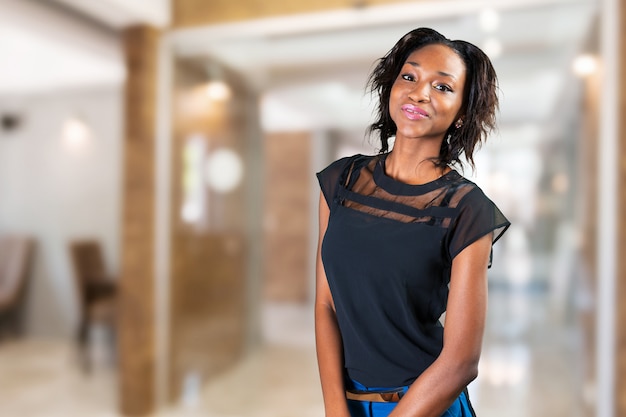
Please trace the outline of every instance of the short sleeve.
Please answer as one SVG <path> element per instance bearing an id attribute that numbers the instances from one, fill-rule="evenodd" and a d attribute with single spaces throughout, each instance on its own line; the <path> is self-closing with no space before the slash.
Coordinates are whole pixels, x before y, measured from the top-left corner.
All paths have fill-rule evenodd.
<path id="1" fill-rule="evenodd" d="M 335 161 L 321 171 L 316 174 L 320 185 L 321 190 L 330 209 L 332 209 L 332 203 L 336 195 L 338 186 L 344 173 L 345 173 L 347 166 L 355 157 L 345 157 Z"/>
<path id="2" fill-rule="evenodd" d="M 489 233 L 493 233 L 492 243 L 495 243 L 509 227 L 510 223 L 494 203 L 485 195 L 479 187 L 476 187 L 460 201 L 458 206 L 459 212 L 451 228 L 449 238 L 449 249 L 450 259 L 454 259 L 460 252 L 468 246 Z"/>

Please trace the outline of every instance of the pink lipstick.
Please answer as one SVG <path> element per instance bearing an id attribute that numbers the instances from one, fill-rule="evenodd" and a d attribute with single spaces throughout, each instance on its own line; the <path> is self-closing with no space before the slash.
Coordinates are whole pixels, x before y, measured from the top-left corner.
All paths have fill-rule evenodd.
<path id="1" fill-rule="evenodd" d="M 404 104 L 401 108 L 404 113 L 407 117 L 408 118 L 412 120 L 419 120 L 424 119 L 429 117 L 429 114 L 424 110 L 418 107 L 408 104 Z"/>

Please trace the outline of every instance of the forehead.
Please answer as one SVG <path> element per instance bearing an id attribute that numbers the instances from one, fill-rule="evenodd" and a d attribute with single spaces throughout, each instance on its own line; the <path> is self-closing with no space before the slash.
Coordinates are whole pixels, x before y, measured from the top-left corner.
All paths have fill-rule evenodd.
<path id="1" fill-rule="evenodd" d="M 439 72 L 443 72 L 451 75 L 458 79 L 465 76 L 466 68 L 465 63 L 456 51 L 445 45 L 439 44 L 430 44 L 413 51 L 408 57 L 405 63 L 416 65 L 425 69 Z"/>

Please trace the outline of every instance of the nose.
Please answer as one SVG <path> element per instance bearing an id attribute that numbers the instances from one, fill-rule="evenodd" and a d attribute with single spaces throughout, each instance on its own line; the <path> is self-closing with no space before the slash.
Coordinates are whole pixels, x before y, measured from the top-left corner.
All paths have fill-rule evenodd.
<path id="1" fill-rule="evenodd" d="M 408 96 L 412 101 L 419 102 L 426 102 L 430 101 L 430 87 L 429 83 L 425 82 L 416 82 L 413 87 L 409 92 Z"/>

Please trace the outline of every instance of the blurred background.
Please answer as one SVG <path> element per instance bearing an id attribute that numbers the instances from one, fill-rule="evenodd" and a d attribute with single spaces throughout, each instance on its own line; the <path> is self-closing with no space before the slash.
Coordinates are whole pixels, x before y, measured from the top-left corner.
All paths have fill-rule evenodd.
<path id="1" fill-rule="evenodd" d="M 402 35 L 415 27 L 430 26 L 452 39 L 463 39 L 480 46 L 492 59 L 501 83 L 499 129 L 477 155 L 477 169 L 464 174 L 478 183 L 513 223 L 494 249 L 494 264 L 489 273 L 489 315 L 478 379 L 468 387 L 479 417 L 591 416 L 608 417 L 626 415 L 626 386 L 620 378 L 625 350 L 616 298 L 625 292 L 617 279 L 624 234 L 616 208 L 625 183 L 617 181 L 618 125 L 617 39 L 623 38 L 617 0 L 400 1 L 372 0 L 265 1 L 147 0 L 0 0 L 0 416 L 139 416 L 283 417 L 324 415 L 314 352 L 312 304 L 319 190 L 314 174 L 342 155 L 377 153 L 378 145 L 364 136 L 374 105 L 365 88 L 368 72 Z"/>

